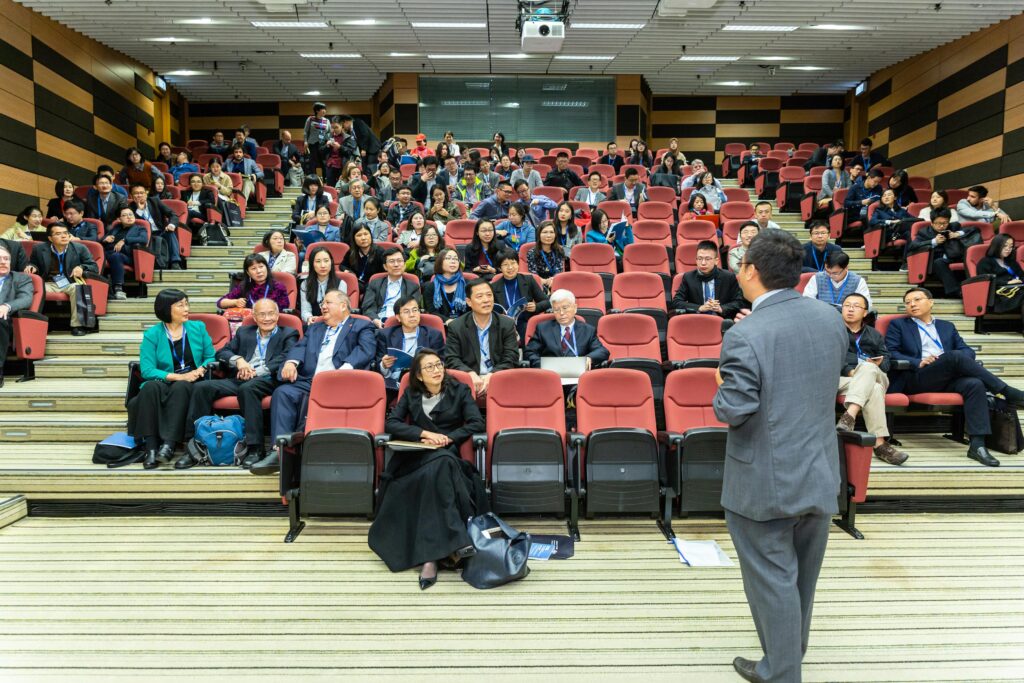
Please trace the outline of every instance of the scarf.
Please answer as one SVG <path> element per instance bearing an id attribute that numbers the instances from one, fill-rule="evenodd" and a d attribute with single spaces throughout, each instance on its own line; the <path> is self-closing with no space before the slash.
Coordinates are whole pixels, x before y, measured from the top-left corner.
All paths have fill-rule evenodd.
<path id="1" fill-rule="evenodd" d="M 454 298 L 451 303 L 452 313 L 460 313 L 466 309 L 465 292 L 465 279 L 461 271 L 449 277 L 446 277 L 435 273 L 433 281 L 435 285 L 433 297 L 433 302 L 435 310 L 440 310 L 445 297 L 444 289 L 445 285 L 456 284 L 456 288 L 454 294 Z"/>

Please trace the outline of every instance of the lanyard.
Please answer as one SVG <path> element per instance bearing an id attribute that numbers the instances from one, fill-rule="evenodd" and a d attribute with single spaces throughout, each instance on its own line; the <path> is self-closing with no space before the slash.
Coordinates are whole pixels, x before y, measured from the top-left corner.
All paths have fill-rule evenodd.
<path id="1" fill-rule="evenodd" d="M 486 356 L 488 360 L 490 355 L 488 342 L 490 325 L 488 327 L 483 329 L 478 328 L 477 333 L 481 351 L 481 355 L 482 357 Z"/>
<path id="2" fill-rule="evenodd" d="M 493 263 L 487 251 L 487 246 L 483 246 L 482 251 L 483 256 L 486 258 L 488 265 L 493 267 Z"/>
<path id="3" fill-rule="evenodd" d="M 858 358 L 867 358 L 868 356 L 861 350 L 860 340 L 863 334 L 863 330 L 861 333 L 856 335 L 854 339 L 855 339 L 855 346 L 857 350 L 857 354 Z"/>
<path id="4" fill-rule="evenodd" d="M 944 347 L 939 338 L 931 334 L 926 327 L 916 320 L 915 319 L 915 323 L 918 327 L 932 342 L 936 344 L 940 351 L 944 351 Z"/>
<path id="5" fill-rule="evenodd" d="M 321 351 L 327 347 L 333 341 L 335 336 L 339 333 L 344 324 L 345 323 L 341 323 L 333 328 L 328 328 L 326 332 L 323 340 L 321 346 Z"/>
<path id="6" fill-rule="evenodd" d="M 358 279 L 361 281 L 364 280 L 366 271 L 368 267 L 369 259 L 369 253 L 363 255 L 359 255 L 360 260 L 361 258 L 362 264 L 360 270 Z"/>
<path id="7" fill-rule="evenodd" d="M 575 336 L 574 328 L 571 324 L 567 329 L 567 333 L 563 334 L 561 342 L 571 350 L 574 357 L 579 356 Z M 566 334 L 571 338 L 571 342 L 566 336 Z"/>
<path id="8" fill-rule="evenodd" d="M 811 252 L 816 268 L 817 272 L 822 272 L 824 268 L 827 250 L 822 255 L 821 260 L 819 263 L 818 254 L 818 250 L 812 246 L 811 248 Z"/>
<path id="9" fill-rule="evenodd" d="M 170 344 L 172 356 L 175 366 L 181 370 L 185 370 L 185 360 L 187 337 L 187 330 L 183 325 L 181 339 L 182 351 L 180 359 L 177 353 L 174 340 L 171 335 L 165 324 L 165 334 Z"/>
<path id="10" fill-rule="evenodd" d="M 402 280 L 400 280 L 396 283 L 398 286 L 394 296 L 392 297 L 390 293 L 392 286 L 392 284 L 389 278 L 385 278 L 384 299 L 379 313 L 379 317 L 384 320 L 387 316 L 385 314 L 392 305 L 399 297 L 401 295 L 402 285 Z"/>
<path id="11" fill-rule="evenodd" d="M 256 351 L 261 361 L 264 361 L 266 352 L 269 346 L 269 341 L 278 331 L 278 327 L 275 327 L 267 339 L 266 344 L 261 344 L 262 335 L 257 331 L 256 346 Z"/>
<path id="12" fill-rule="evenodd" d="M 260 300 L 253 297 L 253 293 L 251 290 L 248 296 L 250 307 L 254 305 L 255 301 Z M 268 282 L 265 286 L 264 294 L 261 298 L 268 298 L 270 286 Z"/>
<path id="13" fill-rule="evenodd" d="M 506 280 L 503 284 L 508 309 L 511 311 L 513 307 L 517 305 L 522 299 L 512 293 L 518 294 L 518 279 L 514 279 L 510 282 Z"/>
<path id="14" fill-rule="evenodd" d="M 553 268 L 551 262 L 550 262 L 546 253 L 543 249 L 537 248 L 544 262 L 546 270 L 549 274 L 553 274 Z"/>
<path id="15" fill-rule="evenodd" d="M 715 299 L 715 283 L 714 279 L 710 279 L 703 283 L 704 289 L 704 294 L 705 302 L 710 299 Z"/>
<path id="16" fill-rule="evenodd" d="M 447 304 L 449 311 L 449 317 L 456 317 L 458 313 L 455 308 L 454 303 L 454 298 L 455 292 L 452 293 L 452 297 L 449 297 L 448 293 L 444 290 L 444 285 L 438 283 L 441 288 L 441 292 L 444 299 Z"/>
<path id="17" fill-rule="evenodd" d="M 520 238 L 523 227 L 517 227 L 510 222 L 509 225 L 509 233 L 507 237 L 509 239 L 514 243 L 518 243 Z"/>
<path id="18" fill-rule="evenodd" d="M 836 289 L 833 287 L 831 278 L 826 279 L 830 290 L 830 294 L 832 298 L 832 303 L 837 305 L 842 302 L 845 291 L 850 279 L 849 274 L 843 281 L 842 287 L 838 291 L 838 295 L 837 297 Z"/>
<path id="19" fill-rule="evenodd" d="M 57 257 L 59 264 L 59 275 L 62 276 L 64 275 L 65 265 L 65 260 L 67 252 L 66 250 L 63 252 L 57 252 L 51 245 L 51 250 L 53 254 Z"/>

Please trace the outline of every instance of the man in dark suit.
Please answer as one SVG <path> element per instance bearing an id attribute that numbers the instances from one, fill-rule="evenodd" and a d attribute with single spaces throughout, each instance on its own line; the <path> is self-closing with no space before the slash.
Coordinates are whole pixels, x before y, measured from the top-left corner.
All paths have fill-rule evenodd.
<path id="1" fill-rule="evenodd" d="M 485 393 L 491 376 L 495 372 L 517 367 L 519 355 L 515 326 L 511 318 L 494 313 L 494 296 L 489 283 L 484 279 L 475 279 L 466 284 L 467 305 L 471 309 L 449 325 L 444 356 L 446 367 L 470 373 L 478 397 Z"/>
<path id="2" fill-rule="evenodd" d="M 271 439 L 303 429 L 307 404 L 313 378 L 318 372 L 342 369 L 370 370 L 375 357 L 376 343 L 373 325 L 351 316 L 348 296 L 339 290 L 331 289 L 326 292 L 321 303 L 322 321 L 310 325 L 305 336 L 290 350 L 278 374 L 281 384 L 274 390 L 271 405 Z M 276 446 L 268 456 L 252 465 L 250 472 L 259 475 L 270 474 L 280 469 L 280 456 Z"/>
<path id="3" fill-rule="evenodd" d="M 113 191 L 113 183 L 109 176 L 102 174 L 96 174 L 93 179 L 93 186 L 94 192 L 86 208 L 86 217 L 98 219 L 107 227 L 117 220 L 121 210 L 127 203 L 125 197 Z"/>
<path id="4" fill-rule="evenodd" d="M 839 245 L 829 242 L 830 234 L 829 224 L 825 220 L 816 219 L 811 221 L 809 225 L 810 239 L 803 247 L 802 272 L 825 272 L 828 260 L 831 253 L 844 251 Z"/>
<path id="5" fill-rule="evenodd" d="M 385 321 L 395 313 L 394 305 L 402 297 L 413 297 L 418 301 L 420 297 L 420 287 L 414 280 L 404 278 L 405 266 L 405 259 L 401 249 L 391 246 L 382 253 L 385 269 L 385 276 L 373 279 L 368 283 L 361 302 L 361 313 L 369 318 L 378 329 L 382 328 Z"/>
<path id="6" fill-rule="evenodd" d="M 335 118 L 341 123 L 343 131 L 348 135 L 354 136 L 361 160 L 361 165 L 368 174 L 372 174 L 376 169 L 378 156 L 381 149 L 380 141 L 367 124 L 361 119 L 355 119 L 347 114 L 340 114 Z"/>
<path id="7" fill-rule="evenodd" d="M 949 267 L 955 263 L 964 263 L 968 245 L 978 232 L 977 228 L 950 222 L 952 214 L 948 208 L 943 208 L 931 211 L 931 223 L 919 230 L 912 242 L 908 245 L 907 254 L 913 254 L 928 250 L 932 251 L 931 262 L 932 272 L 941 280 L 946 297 L 961 298 L 961 278 Z"/>
<path id="8" fill-rule="evenodd" d="M 525 348 L 524 359 L 533 367 L 540 367 L 541 357 L 586 357 L 588 369 L 607 361 L 610 355 L 597 336 L 596 330 L 593 326 L 575 319 L 577 308 L 575 296 L 571 291 L 564 289 L 554 290 L 550 297 L 551 309 L 555 319 L 538 324 L 534 334 Z"/>
<path id="9" fill-rule="evenodd" d="M 859 150 L 855 157 L 856 160 L 861 161 L 866 171 L 870 170 L 875 166 L 884 164 L 886 160 L 881 154 L 872 150 L 873 146 L 873 141 L 869 138 L 864 138 L 860 141 Z"/>
<path id="10" fill-rule="evenodd" d="M 422 160 L 423 172 L 414 174 L 410 179 L 409 184 L 413 199 L 423 204 L 425 209 L 429 210 L 432 189 L 436 185 L 441 185 L 447 191 L 447 186 L 445 182 L 438 174 L 439 161 L 436 156 L 428 156 Z"/>
<path id="11" fill-rule="evenodd" d="M 832 515 L 836 513 L 840 479 L 834 411 L 837 380 L 845 360 L 848 336 L 841 318 L 830 305 L 804 297 L 794 290 L 800 279 L 802 251 L 798 240 L 784 231 L 769 230 L 755 237 L 743 258 L 737 278 L 752 311 L 724 334 L 719 371 L 720 388 L 712 403 L 717 418 L 728 426 L 722 498 L 726 521 L 740 564 L 745 592 L 765 656 L 756 662 L 737 656 L 732 665 L 748 681 L 799 681 L 802 659 L 807 647 L 814 592 L 826 546 Z M 778 354 L 779 348 L 798 349 L 800 353 Z"/>
<path id="12" fill-rule="evenodd" d="M 182 264 L 179 241 L 177 236 L 178 216 L 158 198 L 148 196 L 148 189 L 141 185 L 134 185 L 130 187 L 130 199 L 129 206 L 137 217 L 150 223 L 152 236 L 163 240 L 167 245 L 169 266 L 173 270 L 182 270 Z"/>
<path id="13" fill-rule="evenodd" d="M 20 241 L 0 238 L 0 245 L 7 250 L 11 257 L 10 267 L 12 271 L 19 272 L 37 272 L 33 269 L 28 271 L 27 269 L 31 268 L 29 260 Z"/>
<path id="14" fill-rule="evenodd" d="M 32 252 L 30 268 L 44 280 L 46 292 L 61 292 L 69 296 L 72 335 L 81 336 L 87 333 L 80 323 L 77 311 L 77 288 L 75 284 L 75 278 L 84 278 L 87 274 L 98 275 L 98 268 L 87 247 L 77 242 L 71 242 L 68 228 L 59 222 L 47 226 L 48 242 L 35 245 Z"/>
<path id="15" fill-rule="evenodd" d="M 31 307 L 34 291 L 30 276 L 20 272 L 12 270 L 12 259 L 11 254 L 4 245 L 0 245 L 0 387 L 4 386 L 3 365 L 13 332 L 11 320 L 13 314 Z"/>
<path id="16" fill-rule="evenodd" d="M 544 181 L 545 186 L 561 187 L 571 194 L 572 188 L 586 185 L 575 172 L 569 168 L 569 156 L 564 152 L 560 152 L 556 157 L 556 167 L 549 172 Z"/>
<path id="17" fill-rule="evenodd" d="M 248 467 L 265 456 L 263 445 L 264 439 L 263 398 L 270 396 L 279 383 L 277 375 L 289 352 L 298 340 L 299 334 L 294 328 L 278 326 L 280 313 L 277 305 L 272 299 L 259 299 L 253 304 L 252 313 L 256 325 L 241 326 L 231 341 L 215 356 L 233 372 L 233 377 L 196 383 L 192 393 L 185 438 L 193 436 L 195 420 L 213 414 L 213 402 L 221 397 L 236 396 L 245 422 L 245 441 L 248 451 L 242 465 Z M 175 469 L 186 469 L 198 463 L 187 450 L 185 455 L 175 463 Z"/>
<path id="18" fill-rule="evenodd" d="M 844 150 L 844 140 L 837 140 L 829 145 L 820 147 L 814 151 L 808 160 L 804 165 L 804 170 L 809 172 L 812 167 L 819 166 L 829 166 L 829 161 L 834 155 L 838 154 L 842 155 Z"/>
<path id="19" fill-rule="evenodd" d="M 444 338 L 442 333 L 435 329 L 421 324 L 421 312 L 417 296 L 402 296 L 395 302 L 394 306 L 400 325 L 385 328 L 377 334 L 377 349 L 375 366 L 385 378 L 385 384 L 388 391 L 397 394 L 402 372 L 400 368 L 394 367 L 397 358 L 389 353 L 389 349 L 400 349 L 405 353 L 413 357 L 420 349 L 433 349 L 444 359 Z"/>
<path id="20" fill-rule="evenodd" d="M 986 391 L 996 394 L 1003 394 L 1008 402 L 1019 407 L 1024 407 L 1024 392 L 1009 386 L 980 365 L 975 359 L 975 351 L 966 344 L 952 323 L 934 318 L 931 313 L 933 305 L 932 295 L 927 289 L 916 287 L 905 292 L 904 303 L 910 317 L 891 320 L 885 338 L 886 346 L 895 360 L 909 362 L 911 369 L 895 373 L 888 392 L 910 394 L 936 392 L 952 392 L 962 395 L 964 404 L 965 429 L 970 439 L 967 456 L 987 466 L 999 466 L 999 461 L 985 448 L 985 437 L 991 433 L 990 419 Z"/>
<path id="21" fill-rule="evenodd" d="M 89 240 L 99 242 L 99 231 L 94 223 L 85 221 L 85 204 L 76 198 L 73 198 L 64 203 L 62 223 L 69 229 L 72 241 Z"/>
<path id="22" fill-rule="evenodd" d="M 719 252 L 717 245 L 713 242 L 705 240 L 698 244 L 696 254 L 697 268 L 684 274 L 678 290 L 674 294 L 671 304 L 673 309 L 694 313 L 702 313 L 721 316 L 726 319 L 733 319 L 743 306 L 743 295 L 734 273 L 716 266 Z"/>
<path id="23" fill-rule="evenodd" d="M 647 186 L 643 183 L 639 182 L 639 171 L 635 168 L 629 168 L 625 173 L 624 182 L 613 185 L 609 194 L 608 200 L 619 201 L 626 201 L 630 206 L 634 217 L 637 217 L 638 206 L 648 199 L 647 194 Z"/>
<path id="24" fill-rule="evenodd" d="M 282 169 L 287 169 L 289 165 L 289 160 L 294 154 L 299 154 L 297 146 L 293 144 L 290 131 L 282 129 L 280 139 L 274 142 L 271 152 L 277 155 L 281 158 Z"/>
<path id="25" fill-rule="evenodd" d="M 614 174 L 618 175 L 624 162 L 623 158 L 618 154 L 617 145 L 614 141 L 607 144 L 606 150 L 606 154 L 598 158 L 595 163 L 609 165 L 614 168 Z"/>

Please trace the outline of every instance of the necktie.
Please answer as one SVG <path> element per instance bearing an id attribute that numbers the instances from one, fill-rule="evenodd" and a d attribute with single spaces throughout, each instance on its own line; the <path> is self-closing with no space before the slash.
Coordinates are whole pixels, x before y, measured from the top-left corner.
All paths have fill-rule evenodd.
<path id="1" fill-rule="evenodd" d="M 705 301 L 713 298 L 713 293 L 711 287 L 711 282 L 709 281 L 704 283 L 704 297 Z"/>
<path id="2" fill-rule="evenodd" d="M 571 350 L 570 341 L 570 328 L 566 327 L 561 341 L 561 347 L 563 352 L 568 352 Z"/>
<path id="3" fill-rule="evenodd" d="M 361 209 L 361 201 L 359 200 L 353 199 L 353 216 L 355 220 L 359 220 Z"/>

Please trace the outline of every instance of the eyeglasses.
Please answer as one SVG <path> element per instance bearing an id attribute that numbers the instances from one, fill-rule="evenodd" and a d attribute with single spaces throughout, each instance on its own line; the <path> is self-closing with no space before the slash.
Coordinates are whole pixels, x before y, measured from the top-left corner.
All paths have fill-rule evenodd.
<path id="1" fill-rule="evenodd" d="M 432 372 L 444 369 L 444 364 L 441 362 L 433 362 L 421 365 L 421 370 L 425 371 Z"/>
<path id="2" fill-rule="evenodd" d="M 862 305 L 854 303 L 845 303 L 841 306 L 843 310 L 853 310 L 862 309 L 866 310 L 866 307 Z"/>
<path id="3" fill-rule="evenodd" d="M 418 314 L 422 311 L 417 307 L 411 307 L 409 308 L 403 309 L 399 311 L 399 315 L 403 314 L 408 315 Z"/>
<path id="4" fill-rule="evenodd" d="M 274 311 L 265 311 L 263 312 L 259 312 L 253 313 L 253 318 L 264 319 L 269 319 L 274 318 L 278 313 Z"/>
<path id="5" fill-rule="evenodd" d="M 710 262 L 714 262 L 716 259 L 716 257 L 704 256 L 696 256 L 695 261 L 699 263 Z"/>

